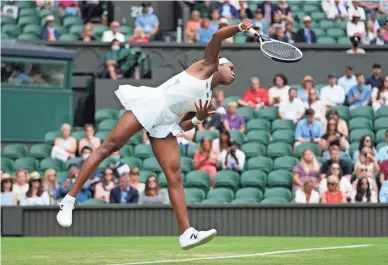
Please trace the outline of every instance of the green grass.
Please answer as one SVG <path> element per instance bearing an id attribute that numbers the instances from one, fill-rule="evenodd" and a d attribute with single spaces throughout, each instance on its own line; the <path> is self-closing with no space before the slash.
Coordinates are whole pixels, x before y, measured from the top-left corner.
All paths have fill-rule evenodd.
<path id="1" fill-rule="evenodd" d="M 341 249 L 279 254 L 265 256 L 241 258 L 212 260 L 201 260 L 162 264 L 174 264 L 213 265 L 217 264 L 228 265 L 248 265 L 252 264 L 269 265 L 285 264 L 290 265 L 331 265 L 335 264 L 342 265 L 379 265 L 388 264 L 388 238 L 326 238 L 242 237 L 217 237 L 207 244 L 188 251 L 180 250 L 176 237 L 97 237 L 79 238 L 60 237 L 48 238 L 2 238 L 1 260 L 3 265 L 15 264 L 19 265 L 28 264 L 38 265 L 43 264 L 63 265 L 68 264 L 123 264 L 135 262 L 162 260 L 170 260 L 226 256 L 299 249 L 354 245 L 369 244 L 374 246 L 352 249 Z"/>

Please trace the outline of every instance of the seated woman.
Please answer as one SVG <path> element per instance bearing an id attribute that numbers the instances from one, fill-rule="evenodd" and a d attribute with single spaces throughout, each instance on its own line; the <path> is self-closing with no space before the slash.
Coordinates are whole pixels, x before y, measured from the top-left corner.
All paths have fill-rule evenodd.
<path id="1" fill-rule="evenodd" d="M 307 149 L 303 152 L 301 160 L 298 164 L 297 163 L 293 170 L 293 180 L 294 184 L 293 187 L 293 191 L 297 191 L 296 190 L 303 187 L 303 184 L 306 178 L 310 178 L 313 180 L 314 184 L 314 188 L 320 187 L 319 186 L 320 177 L 319 174 L 320 170 L 320 166 L 314 154 L 311 150 Z"/>
<path id="2" fill-rule="evenodd" d="M 16 205 L 15 196 L 15 195 L 12 190 L 13 186 L 13 180 L 10 175 L 11 174 L 5 173 L 1 175 L 1 206 L 7 206 Z"/>
<path id="3" fill-rule="evenodd" d="M 68 124 L 63 124 L 61 127 L 61 137 L 56 138 L 54 142 L 54 145 L 51 152 L 51 157 L 56 159 L 60 159 L 61 160 L 66 161 L 70 158 L 74 158 L 77 150 L 77 146 L 76 141 L 72 136 L 71 138 L 71 126 Z"/>
<path id="4" fill-rule="evenodd" d="M 372 88 L 372 105 L 374 110 L 377 111 L 379 108 L 388 106 L 388 76 L 386 76 L 383 81 L 379 88 L 376 87 Z"/>
<path id="5" fill-rule="evenodd" d="M 305 103 L 306 109 L 313 109 L 315 113 L 314 118 L 318 121 L 320 121 L 323 127 L 323 129 L 326 125 L 327 121 L 325 116 L 326 114 L 326 107 L 324 103 L 318 98 L 317 92 L 315 89 L 311 89 L 308 93 L 308 101 Z"/>
<path id="6" fill-rule="evenodd" d="M 318 192 L 314 190 L 314 181 L 312 178 L 308 177 L 304 180 L 303 185 L 304 186 L 300 188 L 296 191 L 295 196 L 295 202 L 298 203 L 319 203 L 320 201 L 320 197 Z"/>
<path id="7" fill-rule="evenodd" d="M 85 42 L 95 41 L 96 40 L 94 36 L 92 34 L 92 28 L 91 24 L 87 23 L 89 24 L 85 24 L 82 32 L 79 39 L 80 41 Z"/>
<path id="8" fill-rule="evenodd" d="M 131 168 L 130 171 L 130 186 L 136 188 L 140 194 L 141 193 L 145 190 L 145 184 L 140 182 L 139 181 L 139 168 Z"/>
<path id="9" fill-rule="evenodd" d="M 37 172 L 33 172 L 30 176 L 29 184 L 29 188 L 28 190 L 22 198 L 20 202 L 21 207 L 22 206 L 45 205 L 50 205 L 50 198 L 48 192 L 43 190 L 42 181 L 38 173 Z"/>
<path id="10" fill-rule="evenodd" d="M 212 149 L 218 156 L 221 152 L 225 151 L 228 151 L 229 149 L 230 140 L 231 140 L 230 134 L 228 131 L 224 130 L 220 132 L 219 138 L 213 140 L 212 143 Z"/>
<path id="11" fill-rule="evenodd" d="M 129 40 L 130 43 L 148 43 L 149 41 L 149 39 L 145 37 L 145 34 L 142 27 L 139 26 L 134 29 L 134 34 L 132 38 L 130 39 Z"/>
<path id="12" fill-rule="evenodd" d="M 160 186 L 156 176 L 149 176 L 146 181 L 145 188 L 145 190 L 139 194 L 139 199 L 138 203 L 141 204 L 168 204 L 170 203 L 168 194 L 166 189 L 160 189 Z"/>
<path id="13" fill-rule="evenodd" d="M 361 202 L 366 202 L 377 203 L 377 193 L 373 190 L 371 189 L 370 184 L 370 183 L 367 177 L 363 177 L 358 181 L 356 189 L 353 193 L 352 200 L 352 202 L 360 203 Z"/>
<path id="14" fill-rule="evenodd" d="M 211 177 L 211 187 L 214 188 L 214 179 L 217 172 L 218 162 L 218 157 L 216 152 L 211 149 L 211 141 L 208 137 L 203 137 L 201 141 L 199 149 L 196 151 L 193 159 L 194 161 L 194 169 L 204 171 L 209 173 Z"/>
<path id="15" fill-rule="evenodd" d="M 78 150 L 78 151 L 80 154 L 84 146 L 89 146 L 91 147 L 93 151 L 98 148 L 101 144 L 101 140 L 97 137 L 95 137 L 95 130 L 93 125 L 91 124 L 85 124 L 84 127 L 85 134 L 85 138 L 84 138 L 79 141 Z"/>
<path id="16" fill-rule="evenodd" d="M 360 139 L 359 143 L 359 147 L 358 150 L 355 151 L 353 155 L 353 162 L 355 163 L 360 162 L 360 152 L 366 147 L 370 148 L 373 150 L 375 159 L 378 161 L 379 161 L 379 157 L 378 152 L 374 146 L 373 147 L 373 142 L 370 136 L 362 136 Z"/>
<path id="17" fill-rule="evenodd" d="M 348 178 L 344 177 L 343 176 L 340 164 L 336 163 L 332 163 L 329 167 L 327 174 L 327 176 L 336 176 L 339 180 L 340 190 L 345 196 L 347 201 L 350 202 L 353 191 L 352 185 L 351 184 Z M 321 180 L 319 187 L 319 192 L 322 196 L 327 190 L 327 178 L 325 178 Z"/>
<path id="18" fill-rule="evenodd" d="M 47 169 L 44 174 L 44 175 L 42 183 L 43 189 L 49 193 L 51 204 L 55 204 L 55 201 L 60 198 L 60 187 L 57 180 L 56 171 L 53 169 Z"/>
<path id="19" fill-rule="evenodd" d="M 94 198 L 106 200 L 104 201 L 109 202 L 110 198 L 110 191 L 116 186 L 115 179 L 112 168 L 106 168 L 102 174 L 102 178 L 100 182 L 95 185 L 95 191 Z"/>
<path id="20" fill-rule="evenodd" d="M 320 143 L 320 147 L 323 152 L 327 151 L 329 149 L 330 145 L 336 142 L 340 144 L 339 145 L 341 149 L 341 151 L 345 151 L 349 148 L 349 144 L 346 138 L 342 133 L 337 130 L 338 124 L 338 122 L 334 119 L 330 118 L 327 123 L 326 133 L 323 135 Z"/>
<path id="21" fill-rule="evenodd" d="M 338 177 L 332 175 L 327 178 L 327 190 L 322 194 L 321 198 L 321 202 L 324 203 L 341 203 L 346 202 L 346 198 L 344 194 L 340 191 L 339 186 L 339 181 Z"/>
<path id="22" fill-rule="evenodd" d="M 371 149 L 367 147 L 365 147 L 362 151 L 360 157 L 360 162 L 356 163 L 354 168 L 356 179 L 353 183 L 353 190 L 355 190 L 357 186 L 358 180 L 364 177 L 367 177 L 373 190 L 377 193 L 378 191 L 377 185 L 375 179 L 375 177 L 379 171 L 379 166 L 375 159 L 374 158 L 373 153 Z"/>

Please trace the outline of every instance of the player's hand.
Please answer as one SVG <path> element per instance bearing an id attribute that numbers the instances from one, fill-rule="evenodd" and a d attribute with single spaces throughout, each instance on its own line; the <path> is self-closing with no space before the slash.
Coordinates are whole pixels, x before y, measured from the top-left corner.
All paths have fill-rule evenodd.
<path id="1" fill-rule="evenodd" d="M 196 116 L 198 120 L 202 121 L 206 119 L 207 117 L 212 115 L 216 113 L 217 112 L 212 109 L 212 105 L 209 100 L 206 100 L 205 104 L 203 105 L 202 106 L 202 101 L 200 98 L 199 103 L 200 104 L 195 103 L 196 111 Z"/>
<path id="2" fill-rule="evenodd" d="M 245 19 L 241 24 L 241 29 L 245 32 L 246 32 L 251 28 L 253 27 L 253 23 L 248 19 Z"/>

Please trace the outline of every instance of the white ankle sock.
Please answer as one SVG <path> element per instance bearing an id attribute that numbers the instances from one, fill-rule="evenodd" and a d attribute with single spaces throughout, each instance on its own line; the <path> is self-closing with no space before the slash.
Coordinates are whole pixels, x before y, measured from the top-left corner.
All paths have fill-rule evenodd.
<path id="1" fill-rule="evenodd" d="M 71 196 L 68 194 L 64 197 L 64 198 L 63 200 L 69 203 L 74 205 L 75 203 L 76 198 Z"/>

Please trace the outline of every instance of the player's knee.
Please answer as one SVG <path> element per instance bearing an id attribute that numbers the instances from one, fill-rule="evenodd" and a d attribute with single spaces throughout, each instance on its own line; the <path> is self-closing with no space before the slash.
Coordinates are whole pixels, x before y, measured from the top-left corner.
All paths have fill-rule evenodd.
<path id="1" fill-rule="evenodd" d="M 182 175 L 180 166 L 179 164 L 177 165 L 171 165 L 169 169 L 167 174 L 168 182 L 169 186 L 173 187 L 176 186 L 181 186 L 182 184 Z"/>

